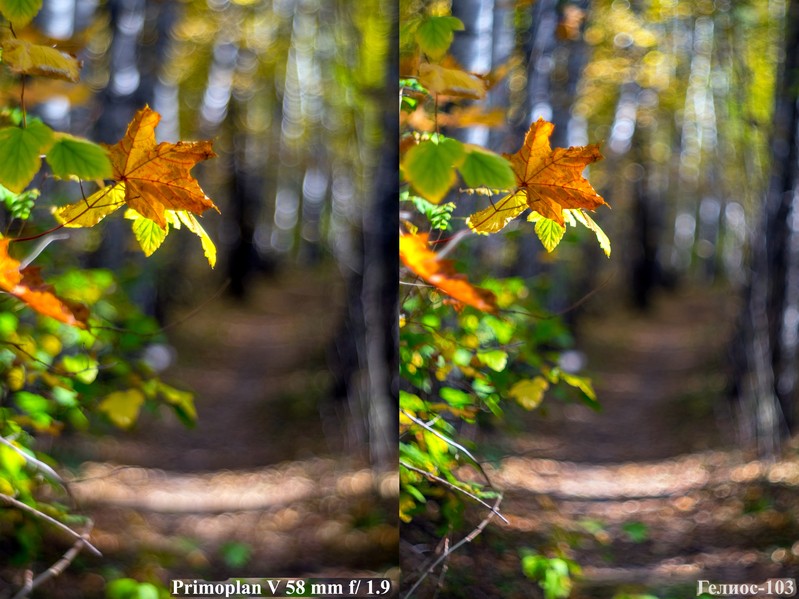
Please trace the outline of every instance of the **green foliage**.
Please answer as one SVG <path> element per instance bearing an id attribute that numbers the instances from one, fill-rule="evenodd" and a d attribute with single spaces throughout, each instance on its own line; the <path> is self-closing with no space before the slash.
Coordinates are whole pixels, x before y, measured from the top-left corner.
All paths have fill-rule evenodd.
<path id="1" fill-rule="evenodd" d="M 429 222 L 430 228 L 440 230 L 448 230 L 450 227 L 451 215 L 457 205 L 453 202 L 448 202 L 436 205 L 418 196 L 410 194 L 409 190 L 402 190 L 399 200 L 412 202 L 416 210 L 427 218 Z"/>
<path id="2" fill-rule="evenodd" d="M 465 150 L 463 144 L 456 140 L 437 135 L 420 143 L 407 152 L 402 163 L 403 171 L 407 179 L 414 187 L 418 191 L 431 202 L 438 203 L 450 189 L 456 180 L 456 174 L 454 168 L 460 165 L 465 156 Z"/>
<path id="3" fill-rule="evenodd" d="M 250 563 L 252 554 L 252 549 L 248 544 L 239 542 L 232 541 L 223 544 L 219 549 L 219 551 L 225 564 L 231 568 L 238 569 L 246 567 Z"/>
<path id="4" fill-rule="evenodd" d="M 42 0 L 0 0 L 0 13 L 7 19 L 17 26 L 27 25 L 38 13 L 42 6 Z"/>
<path id="5" fill-rule="evenodd" d="M 400 162 L 404 185 L 400 192 L 405 231 L 400 239 L 400 257 L 407 271 L 400 309 L 400 519 L 407 524 L 418 518 L 433 518 L 439 535 L 449 535 L 463 526 L 465 502 L 476 502 L 489 510 L 499 497 L 461 433 L 463 428 L 501 419 L 520 410 L 535 410 L 547 397 L 575 398 L 596 409 L 598 401 L 589 378 L 559 368 L 559 356 L 573 341 L 562 320 L 546 313 L 541 301 L 545 279 L 484 278 L 478 288 L 473 285 L 475 265 L 457 260 L 466 254 L 448 244 L 465 238 L 464 232 L 496 233 L 529 208 L 536 231 L 548 252 L 555 248 L 564 236 L 566 225 L 582 224 L 595 232 L 603 250 L 609 255 L 609 240 L 585 213 L 605 203 L 582 175 L 585 165 L 602 158 L 597 146 L 552 150 L 548 144 L 553 125 L 540 121 L 532 126 L 521 149 L 511 156 L 504 156 L 441 134 L 441 123 L 458 126 L 463 102 L 483 99 L 491 78 L 466 72 L 449 62 L 446 53 L 461 23 L 447 14 L 424 15 L 404 14 L 400 28 L 402 112 L 423 118 L 403 121 Z M 549 557 L 528 551 L 521 557 L 524 574 L 538 581 L 548 599 L 567 597 L 579 567 L 565 556 Z M 469 189 L 460 191 L 473 196 L 503 195 L 503 199 L 468 217 L 465 228 L 439 240 L 433 232 L 454 230 L 459 220 L 451 216 L 456 207 L 474 208 L 452 192 L 459 177 Z M 462 475 L 465 465 L 477 474 L 466 480 Z M 426 118 L 434 123 L 416 129 L 408 123 L 425 123 Z M 447 95 L 446 108 L 439 104 L 440 95 Z"/>
<path id="6" fill-rule="evenodd" d="M 521 560 L 523 573 L 529 578 L 537 582 L 544 591 L 545 599 L 562 599 L 569 596 L 573 585 L 573 577 L 579 575 L 581 570 L 577 564 L 571 560 L 560 557 L 550 558 L 530 550 L 523 550 Z"/>
<path id="7" fill-rule="evenodd" d="M 469 187 L 507 188 L 514 184 L 514 176 L 509 164 L 505 159 L 486 149 L 437 134 L 435 134 L 409 149 L 402 160 L 402 169 L 406 179 L 418 193 L 434 204 L 438 204 L 457 181 L 456 168 Z"/>
<path id="8" fill-rule="evenodd" d="M 42 449 L 64 431 L 114 431 L 136 427 L 142 409 L 152 412 L 165 408 L 189 426 L 197 419 L 192 394 L 161 382 L 154 365 L 148 361 L 148 348 L 166 342 L 157 322 L 140 311 L 126 295 L 123 284 L 108 270 L 79 268 L 79 258 L 72 249 L 53 252 L 50 242 L 62 240 L 55 232 L 65 226 L 93 226 L 128 200 L 123 183 L 112 183 L 105 192 L 92 194 L 69 207 L 56 207 L 53 190 L 62 187 L 52 183 L 43 190 L 31 185 L 41 170 L 43 156 L 54 178 L 82 182 L 109 179 L 131 178 L 118 165 L 130 167 L 129 153 L 143 157 L 158 116 L 144 108 L 149 124 L 138 129 L 144 139 L 129 137 L 109 150 L 87 139 L 56 130 L 26 113 L 22 85 L 17 108 L 0 107 L 0 205 L 6 212 L 5 223 L 13 219 L 26 221 L 25 237 L 0 236 L 0 370 L 0 493 L 9 509 L 0 510 L 0 535 L 4 536 L 8 562 L 38 574 L 42 569 L 42 553 L 51 538 L 52 518 L 79 535 L 90 521 L 72 512 L 75 506 L 58 471 L 61 465 Z M 40 34 L 22 29 L 37 13 L 42 3 L 36 0 L 0 0 L 0 12 L 15 25 L 2 40 L 2 84 L 7 92 L 19 84 L 21 76 L 77 81 L 81 63 L 66 52 L 26 41 Z M 167 176 L 153 179 L 178 189 L 187 205 L 171 202 L 173 226 L 180 229 L 181 223 L 201 238 L 203 250 L 210 260 L 216 255 L 212 243 L 194 216 L 177 207 L 196 213 L 214 204 L 203 195 L 203 206 L 188 205 L 198 185 L 187 173 L 196 161 L 214 156 L 209 142 L 187 142 L 161 147 L 161 155 L 170 151 L 168 169 L 179 163 Z M 106 596 L 110 599 L 161 599 L 169 594 L 155 582 L 143 582 L 121 577 L 107 585 Z M 146 201 L 146 209 L 163 200 L 164 190 L 156 189 Z M 50 212 L 63 217 L 55 227 L 50 215 L 41 223 L 38 216 Z M 25 242 L 44 239 L 38 247 L 27 247 Z M 147 159 L 147 169 L 160 167 Z M 153 216 L 161 216 L 155 205 Z M 138 194 L 136 202 L 148 194 Z"/>
<path id="9" fill-rule="evenodd" d="M 95 143 L 66 134 L 61 133 L 55 136 L 55 142 L 46 157 L 47 161 L 56 177 L 63 178 L 76 177 L 80 179 L 90 180 L 110 178 L 112 174 L 110 161 L 106 150 Z"/>
<path id="10" fill-rule="evenodd" d="M 35 200 L 39 197 L 40 193 L 38 189 L 33 189 L 27 190 L 19 194 L 15 194 L 0 184 L 0 198 L 2 198 L 3 203 L 11 217 L 15 219 L 24 220 L 28 219 L 34 206 Z"/>
<path id="11" fill-rule="evenodd" d="M 629 540 L 635 543 L 641 543 L 645 541 L 649 538 L 649 528 L 645 523 L 638 521 L 630 521 L 632 522 L 627 522 L 622 525 L 622 529 Z"/>
<path id="12" fill-rule="evenodd" d="M 106 587 L 106 599 L 159 599 L 170 596 L 166 591 L 162 592 L 157 585 L 147 582 L 140 582 L 131 578 L 120 578 L 109 583 Z"/>
<path id="13" fill-rule="evenodd" d="M 54 139 L 53 130 L 40 121 L 32 119 L 25 127 L 13 126 L 0 129 L 0 155 L 4 156 L 0 164 L 0 183 L 13 192 L 19 193 L 29 184 L 41 167 L 41 155 L 47 152 L 52 145 Z"/>
<path id="14" fill-rule="evenodd" d="M 447 52 L 454 39 L 454 32 L 463 30 L 464 26 L 461 20 L 455 17 L 446 15 L 442 16 L 427 16 L 419 23 L 416 29 L 415 39 L 424 53 L 433 60 L 440 60 Z"/>

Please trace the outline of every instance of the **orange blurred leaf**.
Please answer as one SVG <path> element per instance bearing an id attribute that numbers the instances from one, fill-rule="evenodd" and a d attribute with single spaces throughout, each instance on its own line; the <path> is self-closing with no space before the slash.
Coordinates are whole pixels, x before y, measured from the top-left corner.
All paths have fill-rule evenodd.
<path id="1" fill-rule="evenodd" d="M 21 269 L 21 263 L 8 254 L 9 239 L 0 239 L 0 289 L 14 296 L 25 303 L 36 312 L 53 318 L 64 323 L 82 328 L 86 328 L 88 313 L 84 305 L 59 298 L 53 292 L 52 287 L 45 282 L 40 275 L 38 268 L 32 267 Z"/>
<path id="2" fill-rule="evenodd" d="M 212 201 L 207 197 L 190 171 L 198 162 L 214 157 L 211 141 L 163 143 L 156 144 L 155 128 L 160 120 L 158 113 L 146 106 L 134 116 L 123 139 L 109 148 L 115 180 L 125 183 L 125 201 L 130 207 L 143 216 L 154 221 L 163 229 L 167 224 L 165 210 L 185 210 L 199 215 L 210 207 L 218 210 Z"/>
<path id="3" fill-rule="evenodd" d="M 493 313 L 497 311 L 496 297 L 492 292 L 472 285 L 468 281 L 466 276 L 455 271 L 452 261 L 439 259 L 436 253 L 430 250 L 427 245 L 428 235 L 424 233 L 415 235 L 407 234 L 400 235 L 400 257 L 405 266 L 424 280 L 458 301 L 484 311 Z"/>

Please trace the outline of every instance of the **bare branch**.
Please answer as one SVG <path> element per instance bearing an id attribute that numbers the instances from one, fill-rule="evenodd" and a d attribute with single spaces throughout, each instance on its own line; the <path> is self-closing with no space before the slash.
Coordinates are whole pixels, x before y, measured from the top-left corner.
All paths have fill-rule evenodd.
<path id="1" fill-rule="evenodd" d="M 498 511 L 499 506 L 502 500 L 502 495 L 500 494 L 490 512 L 472 532 L 450 548 L 444 551 L 425 571 L 411 588 L 404 596 L 403 599 L 410 599 L 415 591 L 430 573 L 451 554 L 465 544 L 471 542 L 483 531 L 495 514 L 500 515 Z"/>
<path id="2" fill-rule="evenodd" d="M 28 579 L 23 587 L 11 599 L 24 599 L 31 592 L 46 581 L 50 579 L 58 576 L 68 567 L 81 551 L 84 546 L 92 547 L 87 541 L 91 527 L 91 524 L 89 528 L 80 538 L 78 538 L 69 550 L 56 562 L 46 570 L 33 579 Z"/>
<path id="3" fill-rule="evenodd" d="M 399 464 L 408 469 L 421 474 L 428 478 L 444 485 L 453 490 L 461 493 L 476 501 L 488 509 L 493 510 L 492 506 L 479 497 L 452 483 L 425 470 L 413 466 L 401 460 L 400 459 Z M 503 522 L 508 523 L 507 519 L 500 512 L 495 512 L 496 514 Z"/>
<path id="4" fill-rule="evenodd" d="M 427 423 L 416 417 L 405 410 L 400 410 L 403 414 L 416 424 L 424 428 L 442 440 L 449 445 L 456 448 L 464 453 L 473 462 L 492 489 L 495 488 L 487 474 L 480 463 L 478 461 L 466 448 L 442 434 Z"/>
<path id="5" fill-rule="evenodd" d="M 39 471 L 47 479 L 58 484 L 68 491 L 66 484 L 63 480 L 50 466 L 31 455 L 25 452 L 2 436 L 0 436 L 0 443 L 11 449 L 23 457 L 32 468 Z"/>
<path id="6" fill-rule="evenodd" d="M 69 527 L 48 515 L 10 496 L 0 493 L 0 501 L 6 504 L 26 512 L 36 517 L 44 520 L 50 523 L 64 531 L 74 538 L 81 539 L 82 543 L 96 555 L 102 557 L 102 553 L 98 549 L 79 534 Z"/>

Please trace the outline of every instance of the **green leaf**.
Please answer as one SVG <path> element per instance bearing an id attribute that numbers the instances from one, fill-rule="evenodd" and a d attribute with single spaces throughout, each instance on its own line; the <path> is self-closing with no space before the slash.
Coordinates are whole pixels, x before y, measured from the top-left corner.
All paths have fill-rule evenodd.
<path id="1" fill-rule="evenodd" d="M 40 195 L 39 189 L 31 189 L 18 194 L 12 192 L 0 184 L 0 197 L 13 218 L 24 220 L 28 219 L 33 208 L 35 201 Z"/>
<path id="2" fill-rule="evenodd" d="M 497 372 L 500 372 L 504 370 L 507 364 L 508 358 L 507 352 L 500 350 L 491 350 L 482 352 L 478 351 L 476 356 L 479 361 L 493 370 Z"/>
<path id="3" fill-rule="evenodd" d="M 18 477 L 26 463 L 26 459 L 16 451 L 4 445 L 0 446 L 0 467 L 13 477 Z"/>
<path id="4" fill-rule="evenodd" d="M 407 392 L 400 389 L 399 394 L 400 405 L 403 409 L 415 412 L 422 410 L 425 406 L 424 402 L 418 395 Z"/>
<path id="5" fill-rule="evenodd" d="M 452 16 L 428 16 L 416 27 L 415 38 L 421 49 L 429 57 L 434 60 L 438 60 L 446 54 L 454 38 L 454 31 L 460 31 L 464 29 L 464 23 L 459 19 Z"/>
<path id="6" fill-rule="evenodd" d="M 112 581 L 106 585 L 106 599 L 159 599 L 160 595 L 157 587 L 150 583 L 140 583 L 134 579 L 130 578 L 123 578 Z"/>
<path id="7" fill-rule="evenodd" d="M 401 167 L 406 179 L 419 194 L 436 204 L 440 202 L 455 182 L 456 178 L 455 167 L 459 166 L 465 157 L 465 150 L 461 141 L 440 137 L 424 141 L 405 152 Z"/>
<path id="8" fill-rule="evenodd" d="M 489 328 L 499 344 L 508 344 L 511 340 L 516 327 L 512 321 L 507 321 L 491 315 L 489 315 L 482 318 L 483 324 Z"/>
<path id="9" fill-rule="evenodd" d="M 157 380 L 157 389 L 165 401 L 173 406 L 178 417 L 187 426 L 192 426 L 195 424 L 197 417 L 196 409 L 194 403 L 194 395 L 190 392 L 177 389 Z"/>
<path id="10" fill-rule="evenodd" d="M 418 211 L 424 215 L 430 222 L 432 228 L 440 230 L 444 230 L 448 229 L 452 214 L 456 206 L 454 202 L 449 202 L 437 205 L 417 195 L 409 194 L 406 190 L 403 200 L 412 202 Z"/>
<path id="11" fill-rule="evenodd" d="M 470 144 L 466 146 L 467 153 L 459 169 L 465 183 L 472 188 L 481 187 L 506 190 L 513 188 L 516 184 L 515 175 L 508 160 L 498 154 L 475 145 Z"/>
<path id="12" fill-rule="evenodd" d="M 7 127 L 0 130 L 0 177 L 0 183 L 13 192 L 20 193 L 31 181 L 41 167 L 41 155 L 49 149 L 53 142 L 53 131 L 39 120 L 30 121 L 27 127 Z"/>
<path id="13" fill-rule="evenodd" d="M 95 143 L 63 133 L 56 133 L 55 142 L 46 156 L 47 161 L 56 177 L 64 179 L 74 176 L 84 180 L 105 179 L 110 178 L 112 173 L 111 164 L 106 150 Z"/>
<path id="14" fill-rule="evenodd" d="M 61 367 L 68 373 L 72 375 L 78 380 L 86 384 L 91 384 L 96 378 L 98 374 L 98 370 L 97 361 L 85 354 L 76 354 L 78 355 L 66 356 L 61 360 Z"/>
<path id="15" fill-rule="evenodd" d="M 528 379 L 516 382 L 509 391 L 508 395 L 513 398 L 526 410 L 532 410 L 538 407 L 543 400 L 544 394 L 549 387 L 549 382 L 541 376 L 537 376 L 532 379 Z"/>
<path id="16" fill-rule="evenodd" d="M 105 397 L 98 406 L 98 410 L 105 413 L 112 422 L 120 428 L 128 428 L 132 426 L 138 417 L 139 411 L 141 406 L 144 402 L 145 398 L 142 392 L 137 389 L 129 389 L 131 390 L 113 392 Z"/>
<path id="17" fill-rule="evenodd" d="M 424 503 L 427 501 L 424 495 L 417 488 L 409 484 L 403 485 L 403 490 L 414 497 L 419 503 Z"/>
<path id="18" fill-rule="evenodd" d="M 420 448 L 414 444 L 404 443 L 400 442 L 399 446 L 400 456 L 413 465 L 425 470 L 432 471 L 436 469 L 428 453 L 422 452 Z"/>
<path id="19" fill-rule="evenodd" d="M 599 409 L 596 393 L 589 378 L 561 371 L 560 374 L 560 379 L 567 384 L 580 390 L 588 401 L 587 402 L 593 409 Z"/>
<path id="20" fill-rule="evenodd" d="M 219 549 L 220 554 L 225 564 L 231 568 L 241 568 L 245 566 L 249 563 L 252 556 L 252 549 L 248 544 L 234 541 L 223 544 Z"/>
<path id="21" fill-rule="evenodd" d="M 535 221 L 535 232 L 547 251 L 552 252 L 560 242 L 565 233 L 565 227 L 563 227 L 553 220 L 543 217 L 537 213 L 533 213 L 527 220 Z"/>
<path id="22" fill-rule="evenodd" d="M 15 333 L 19 324 L 18 318 L 13 314 L 9 312 L 0 312 L 0 338 L 6 338 L 13 333 Z"/>
<path id="23" fill-rule="evenodd" d="M 461 408 L 474 404 L 473 400 L 469 394 L 461 390 L 449 387 L 442 387 L 439 392 L 440 397 L 455 408 Z"/>
<path id="24" fill-rule="evenodd" d="M 0 13 L 7 19 L 17 26 L 23 26 L 30 22 L 38 13 L 42 6 L 42 0 L 0 0 Z"/>
<path id="25" fill-rule="evenodd" d="M 147 257 L 151 256 L 162 244 L 169 232 L 169 227 L 163 228 L 156 222 L 141 215 L 131 209 L 126 212 L 126 217 L 134 216 L 132 227 L 132 231 L 136 239 L 144 253 Z"/>
<path id="26" fill-rule="evenodd" d="M 635 543 L 641 543 L 647 540 L 649 536 L 649 531 L 648 527 L 645 523 L 638 521 L 630 521 L 632 522 L 627 522 L 622 525 L 622 529 L 631 541 Z"/>
<path id="27" fill-rule="evenodd" d="M 50 404 L 46 398 L 40 395 L 24 391 L 19 391 L 14 396 L 14 400 L 18 407 L 29 415 L 34 416 L 40 414 L 45 414 L 49 412 Z"/>

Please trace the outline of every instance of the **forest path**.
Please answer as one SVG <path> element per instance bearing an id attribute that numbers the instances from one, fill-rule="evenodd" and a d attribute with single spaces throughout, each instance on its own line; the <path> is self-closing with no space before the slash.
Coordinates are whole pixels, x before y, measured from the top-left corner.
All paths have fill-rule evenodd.
<path id="1" fill-rule="evenodd" d="M 106 562 L 122 562 L 143 580 L 155 575 L 163 580 L 178 577 L 222 580 L 232 576 L 378 576 L 396 562 L 396 474 L 379 475 L 370 470 L 363 456 L 347 450 L 344 424 L 335 417 L 336 406 L 330 400 L 331 378 L 327 355 L 345 309 L 343 282 L 334 267 L 286 270 L 274 278 L 255 283 L 244 303 L 219 295 L 197 309 L 185 308 L 188 318 L 169 332 L 179 357 L 163 378 L 172 385 L 194 390 L 198 417 L 196 428 L 186 428 L 165 408 L 157 414 L 143 412 L 135 430 L 69 440 L 70 463 L 80 464 L 71 491 L 95 521 L 93 540 L 106 556 Z M 97 596 L 102 598 L 101 581 L 85 580 L 79 585 L 87 593 L 97 583 Z"/>
<path id="2" fill-rule="evenodd" d="M 796 576 L 799 571 L 799 458 L 794 448 L 785 459 L 774 463 L 758 462 L 735 448 L 730 409 L 724 397 L 726 359 L 735 308 L 726 289 L 684 289 L 658 298 L 650 313 L 634 313 L 620 306 L 584 320 L 580 327 L 580 342 L 603 409 L 597 413 L 581 405 L 549 401 L 546 415 L 532 413 L 514 414 L 515 433 L 492 435 L 487 439 L 496 458 L 487 470 L 494 484 L 505 493 L 501 508 L 510 524 L 493 524 L 472 544 L 453 555 L 447 587 L 469 589 L 467 597 L 529 597 L 536 584 L 522 577 L 518 550 L 533 547 L 550 556 L 560 553 L 574 558 L 584 571 L 571 596 L 576 599 L 621 597 L 625 593 L 652 593 L 661 599 L 694 597 L 699 578 L 722 582 L 763 582 L 769 577 Z M 476 523 L 486 515 L 475 509 L 472 517 Z M 499 561 L 488 559 L 499 549 L 504 557 Z"/>

